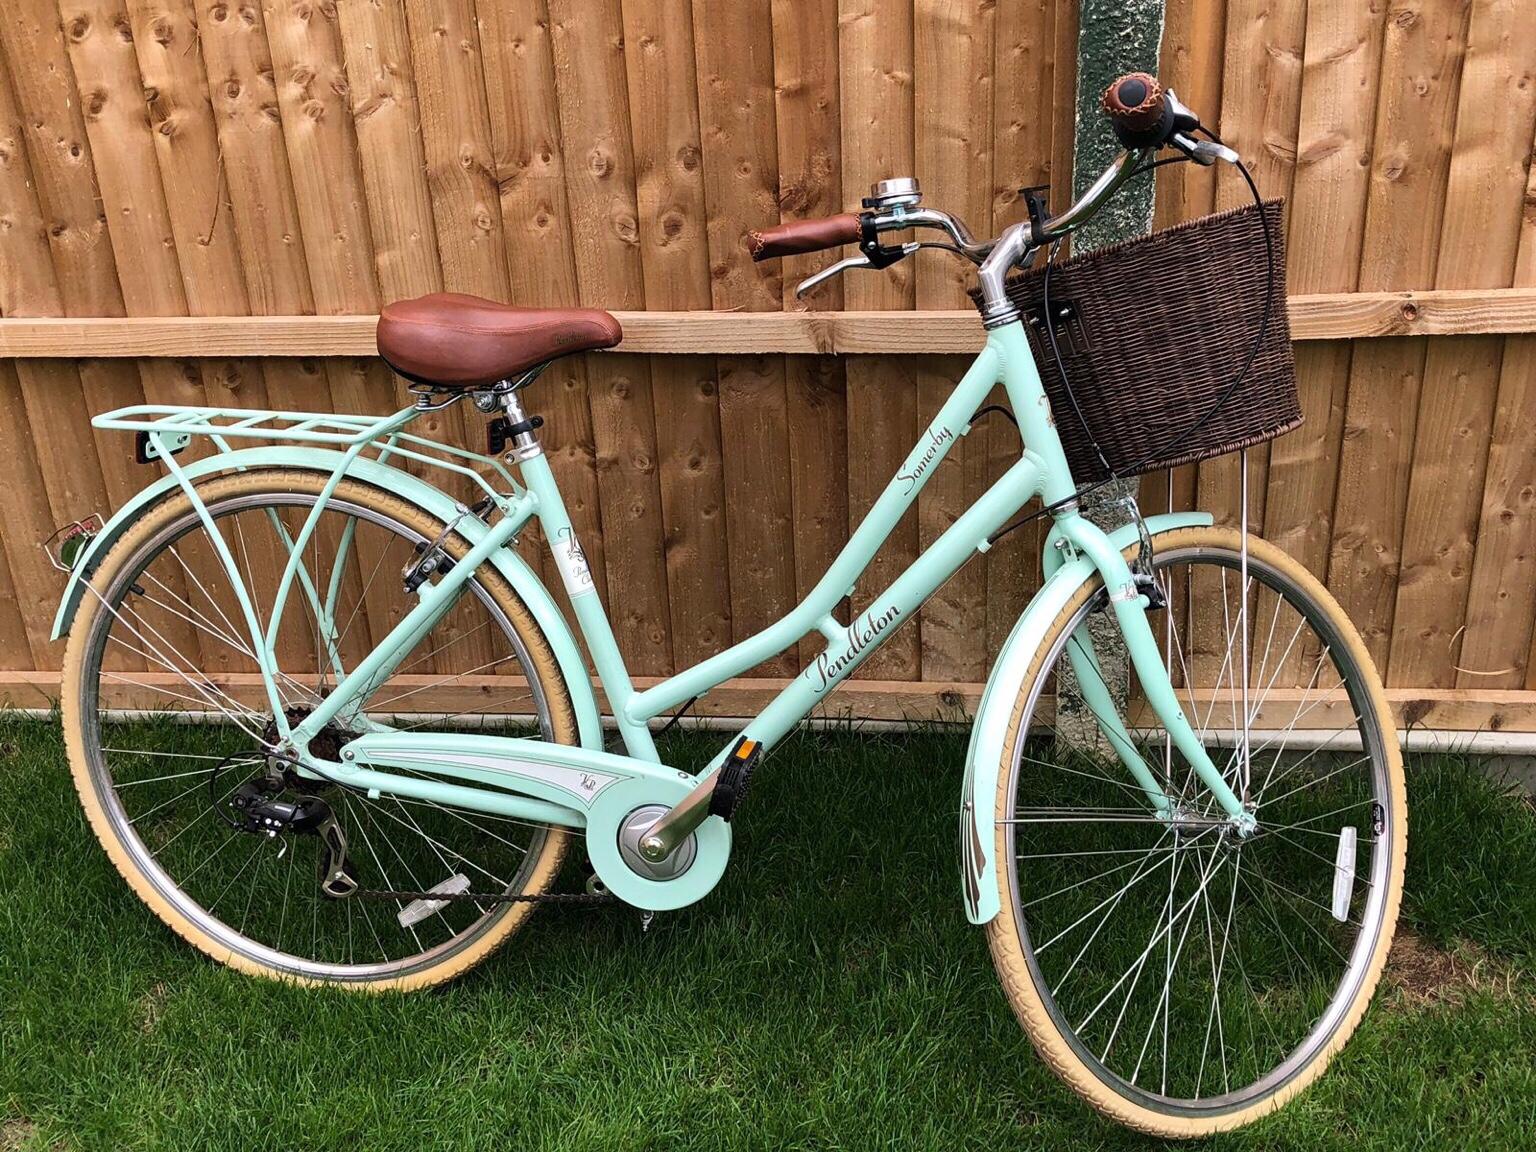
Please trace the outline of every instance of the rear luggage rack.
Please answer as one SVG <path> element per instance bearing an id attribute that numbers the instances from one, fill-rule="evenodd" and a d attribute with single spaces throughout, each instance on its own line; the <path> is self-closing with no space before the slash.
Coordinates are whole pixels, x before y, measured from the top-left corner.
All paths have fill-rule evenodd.
<path id="1" fill-rule="evenodd" d="M 464 476 L 498 502 L 509 494 L 520 495 L 523 490 L 500 459 L 403 431 L 423 411 L 414 405 L 385 416 L 362 416 L 342 414 L 156 404 L 140 404 L 117 409 L 92 418 L 94 428 L 136 432 L 135 455 L 142 463 L 159 460 L 182 451 L 195 435 L 210 439 L 221 453 L 236 451 L 233 441 L 254 440 L 373 453 L 381 464 L 395 458 L 414 461 Z"/>

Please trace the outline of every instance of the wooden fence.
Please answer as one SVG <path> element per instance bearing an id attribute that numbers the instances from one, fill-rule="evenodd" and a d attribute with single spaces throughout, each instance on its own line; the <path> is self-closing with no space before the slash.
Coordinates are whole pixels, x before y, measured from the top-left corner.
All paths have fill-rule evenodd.
<path id="1" fill-rule="evenodd" d="M 1063 204 L 1071 165 L 1076 18 L 1068 0 L 9 0 L 0 9 L 0 317 L 0 523 L 0 678 L 17 704 L 53 690 L 62 649 L 48 640 L 57 579 L 34 544 L 58 522 L 116 504 L 150 477 L 118 434 L 91 432 L 90 412 L 142 400 L 386 411 L 403 393 L 372 353 L 371 318 L 383 301 L 448 288 L 525 304 L 593 304 L 623 312 L 629 338 L 619 351 L 560 361 L 531 393 L 564 489 L 635 672 L 656 678 L 756 631 L 808 589 L 888 478 L 981 339 L 958 263 L 925 254 L 883 274 L 854 274 L 796 305 L 792 286 L 822 260 L 753 265 L 742 242 L 749 226 L 853 207 L 873 179 L 916 173 L 928 198 L 989 232 L 1021 217 L 1020 187 L 1052 181 Z M 1307 425 L 1254 457 L 1253 517 L 1332 586 L 1364 630 L 1406 720 L 1443 728 L 1536 731 L 1536 245 L 1536 194 L 1530 164 L 1536 115 L 1536 47 L 1527 0 L 1170 0 L 1162 72 L 1252 162 L 1264 193 L 1289 196 L 1289 274 Z M 989 659 L 1038 580 L 1038 534 L 1020 531 L 938 593 L 934 610 L 895 638 L 843 699 L 861 714 L 886 716 L 974 699 Z M 855 605 L 940 532 L 1017 452 L 1011 428 L 983 425 L 964 440 L 854 594 Z M 1159 173 L 1158 220 L 1168 223 L 1246 200 L 1236 173 L 1179 166 Z M 1172 500 L 1235 515 L 1234 463 L 1224 459 L 1174 474 Z M 760 677 L 711 698 L 715 712 L 738 713 L 770 688 Z M 478 422 L 453 409 L 436 420 L 441 436 L 479 439 Z M 792 674 L 811 645 L 761 668 L 762 678 Z M 1146 507 L 1167 503 L 1161 475 L 1143 485 Z"/>

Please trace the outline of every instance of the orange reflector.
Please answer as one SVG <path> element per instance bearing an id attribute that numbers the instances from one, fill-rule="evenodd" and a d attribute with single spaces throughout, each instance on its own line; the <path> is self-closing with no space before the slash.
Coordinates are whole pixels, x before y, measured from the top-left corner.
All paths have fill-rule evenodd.
<path id="1" fill-rule="evenodd" d="M 750 740 L 743 740 L 738 746 L 736 750 L 736 758 L 742 760 L 748 759 L 756 750 L 758 746 L 757 742 Z"/>

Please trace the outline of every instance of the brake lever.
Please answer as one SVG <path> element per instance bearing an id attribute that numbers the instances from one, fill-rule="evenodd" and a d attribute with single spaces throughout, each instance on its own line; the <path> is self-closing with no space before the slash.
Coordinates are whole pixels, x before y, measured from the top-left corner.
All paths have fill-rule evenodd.
<path id="1" fill-rule="evenodd" d="M 796 299 L 802 298 L 821 284 L 833 277 L 854 268 L 871 268 L 889 266 L 885 264 L 878 265 L 866 254 L 861 252 L 857 255 L 845 258 L 817 272 L 799 283 L 795 291 Z M 901 256 L 909 255 L 919 249 L 920 245 L 914 241 L 900 245 Z"/>
<path id="2" fill-rule="evenodd" d="M 1219 159 L 1235 165 L 1240 159 L 1238 153 L 1223 144 L 1208 140 L 1197 140 L 1180 131 L 1170 138 L 1169 143 L 1201 166 L 1210 167 Z"/>

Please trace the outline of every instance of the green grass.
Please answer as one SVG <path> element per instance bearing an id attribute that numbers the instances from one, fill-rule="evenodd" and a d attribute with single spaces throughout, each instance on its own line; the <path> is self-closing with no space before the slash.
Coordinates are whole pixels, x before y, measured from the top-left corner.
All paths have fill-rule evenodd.
<path id="1" fill-rule="evenodd" d="M 1099 1119 L 1052 1078 L 1014 1022 L 995 981 L 983 936 L 963 919 L 953 842 L 964 740 L 952 735 L 801 735 L 773 757 L 754 783 L 727 880 L 699 907 L 660 917 L 644 936 L 635 913 L 547 910 L 484 966 L 442 991 L 376 998 L 290 988 L 235 975 L 184 946 L 132 897 L 88 832 L 70 786 L 56 729 L 38 722 L 0 717 L 0 1117 L 0 1148 L 748 1148 L 1133 1148 L 1147 1143 Z M 1329 1075 L 1279 1116 L 1212 1145 L 1217 1148 L 1528 1148 L 1536 1123 L 1536 884 L 1536 814 L 1461 760 L 1435 757 L 1410 766 L 1412 827 L 1406 921 L 1422 940 L 1470 959 L 1447 968 L 1455 988 L 1388 989 Z M 689 733 L 669 745 L 679 763 L 704 756 L 710 737 Z"/>

